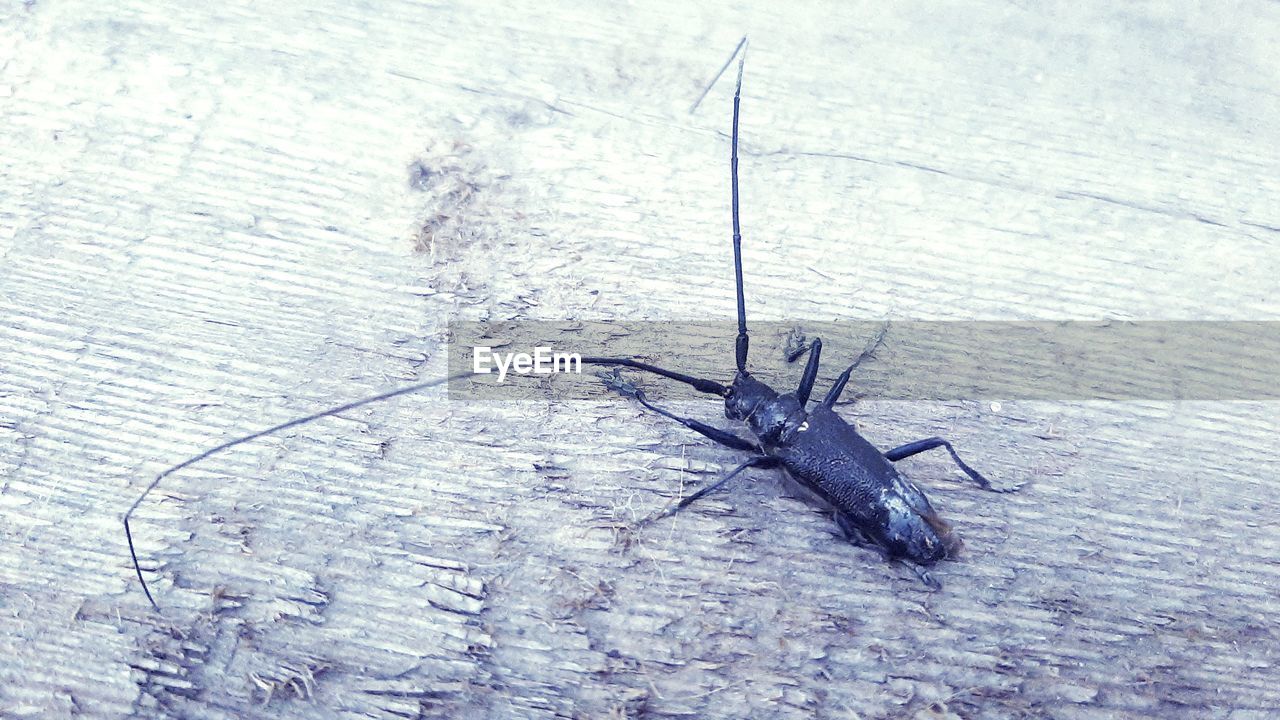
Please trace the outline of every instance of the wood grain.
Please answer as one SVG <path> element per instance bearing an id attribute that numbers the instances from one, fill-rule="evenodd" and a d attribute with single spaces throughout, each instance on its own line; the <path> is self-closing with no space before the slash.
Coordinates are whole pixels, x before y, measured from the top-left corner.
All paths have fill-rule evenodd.
<path id="1" fill-rule="evenodd" d="M 732 317 L 727 170 L 730 84 L 721 82 L 692 116 L 686 108 L 743 33 L 752 36 L 743 96 L 743 218 L 749 315 L 755 320 L 1277 320 L 1280 142 L 1275 3 L 1124 5 L 946 3 L 910 9 L 854 2 L 767 8 L 670 2 L 596 7 L 569 3 L 40 3 L 0 9 L 0 657 L 0 715 L 8 717 L 1103 717 L 1132 716 L 1261 717 L 1278 705 L 1277 405 L 1272 402 L 860 402 L 843 408 L 878 445 L 943 433 L 994 479 L 1031 484 L 1019 494 L 994 497 L 964 488 L 943 456 L 904 465 L 966 539 L 967 556 L 938 570 L 946 589 L 930 594 L 909 574 L 839 540 L 832 521 L 784 494 L 774 475 L 760 471 L 694 509 L 639 532 L 629 526 L 736 464 L 737 457 L 617 398 L 466 405 L 434 392 L 329 419 L 216 458 L 172 478 L 138 516 L 139 548 L 165 614 L 150 611 L 129 568 L 119 517 L 154 472 L 231 436 L 443 371 L 449 320 L 717 320 Z M 710 402 L 686 410 L 714 422 L 722 412 Z"/>

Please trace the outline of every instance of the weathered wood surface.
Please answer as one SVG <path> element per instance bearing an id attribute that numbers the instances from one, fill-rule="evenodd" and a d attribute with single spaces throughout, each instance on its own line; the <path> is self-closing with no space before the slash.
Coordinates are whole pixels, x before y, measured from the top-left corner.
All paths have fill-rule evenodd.
<path id="1" fill-rule="evenodd" d="M 967 539 L 967 557 L 938 570 L 945 591 L 928 594 L 911 575 L 837 539 L 831 520 L 786 496 L 770 472 L 629 539 L 617 531 L 738 459 L 623 401 L 468 406 L 431 392 L 314 424 L 224 455 L 173 478 L 139 516 L 140 547 L 165 615 L 149 610 L 128 565 L 118 518 L 153 473 L 212 442 L 441 370 L 448 319 L 702 319 L 731 316 L 726 164 L 729 84 L 722 81 L 693 116 L 686 108 L 744 31 L 752 36 L 744 103 L 743 203 L 750 313 L 757 319 L 1278 319 L 1280 189 L 1277 3 L 1126 5 L 1120 11 L 1063 4 L 958 2 L 910 10 L 857 2 L 748 12 L 693 3 L 569 4 L 34 2 L 0 9 L 0 715 L 7 717 L 608 717 L 1104 717 L 1146 715 L 1251 718 L 1280 705 L 1275 403 L 1043 402 L 924 404 L 863 402 L 845 409 L 882 445 L 943 432 L 1001 482 L 1033 482 L 1022 494 L 994 497 L 962 488 L 945 458 L 920 458 L 906 466 Z"/>

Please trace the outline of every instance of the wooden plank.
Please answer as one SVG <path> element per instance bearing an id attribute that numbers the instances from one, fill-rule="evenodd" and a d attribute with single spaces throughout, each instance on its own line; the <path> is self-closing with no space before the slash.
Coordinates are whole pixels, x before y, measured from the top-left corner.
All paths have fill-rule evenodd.
<path id="1" fill-rule="evenodd" d="M 0 48 L 0 295 L 0 655 L 0 707 L 6 716 L 357 717 L 747 716 L 966 717 L 1259 716 L 1277 704 L 1276 404 L 1259 402 L 862 402 L 844 409 L 881 445 L 944 433 L 994 478 L 1032 484 L 1019 495 L 992 497 L 964 489 L 943 457 L 906 465 L 967 540 L 966 558 L 938 569 L 946 589 L 928 594 L 911 575 L 839 540 L 829 519 L 794 500 L 765 472 L 657 527 L 627 533 L 627 527 L 738 460 L 621 400 L 466 405 L 435 392 L 349 413 L 217 457 L 172 479 L 139 516 L 138 540 L 165 615 L 148 609 L 128 564 L 118 518 L 156 470 L 234 435 L 443 370 L 449 320 L 701 320 L 732 317 L 727 173 L 729 82 L 718 84 L 693 116 L 686 109 L 744 31 L 752 36 L 743 100 L 743 215 L 749 311 L 753 321 L 920 319 L 1276 319 L 1278 94 L 1274 3 L 1100 7 L 952 4 L 911 10 L 864 2 L 749 9 L 682 3 L 589 7 L 553 2 L 521 5 L 118 3 L 29 3 L 5 11 Z M 757 338 L 757 357 L 776 357 L 778 338 Z M 722 413 L 707 403 L 688 410 L 711 421 Z"/>

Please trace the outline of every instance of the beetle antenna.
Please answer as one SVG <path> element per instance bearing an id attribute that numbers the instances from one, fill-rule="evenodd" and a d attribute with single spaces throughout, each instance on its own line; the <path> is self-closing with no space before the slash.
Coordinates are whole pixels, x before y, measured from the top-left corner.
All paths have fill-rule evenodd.
<path id="1" fill-rule="evenodd" d="M 689 109 L 689 114 L 693 114 L 723 74 L 729 67 L 733 60 L 747 43 L 747 36 L 744 35 L 730 55 L 712 79 L 704 88 L 702 92 Z"/>
<path id="2" fill-rule="evenodd" d="M 148 601 L 156 611 L 160 613 L 160 608 L 149 589 L 139 562 L 132 535 L 130 521 L 132 515 L 164 478 L 177 471 L 190 466 L 220 452 L 250 441 L 290 428 L 370 404 L 419 391 L 464 378 L 470 377 L 473 373 L 461 373 L 408 386 L 351 402 L 279 424 L 226 442 L 187 459 L 160 472 L 148 485 L 123 516 L 124 529 L 133 567 Z"/>
<path id="3" fill-rule="evenodd" d="M 738 372 L 745 372 L 749 341 L 746 324 L 741 253 L 741 240 L 739 210 L 738 162 L 739 112 L 743 72 L 745 63 L 746 36 L 738 46 L 743 49 L 739 60 L 737 81 L 733 104 L 732 134 L 731 143 L 731 177 L 733 242 L 738 328 L 735 351 Z"/>

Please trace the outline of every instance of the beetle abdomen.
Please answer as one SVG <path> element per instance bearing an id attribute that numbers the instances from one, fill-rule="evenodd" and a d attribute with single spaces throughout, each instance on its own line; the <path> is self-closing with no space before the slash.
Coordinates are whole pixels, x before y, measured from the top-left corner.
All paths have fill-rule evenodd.
<path id="1" fill-rule="evenodd" d="M 856 529 L 857 535 L 881 549 L 888 557 L 906 559 L 922 564 L 929 564 L 956 554 L 963 545 L 947 523 L 938 515 L 920 489 L 901 477 L 890 461 L 844 420 L 828 409 L 818 407 L 795 432 L 784 437 L 772 451 L 783 463 L 789 474 L 835 508 L 842 518 L 844 530 Z"/>

